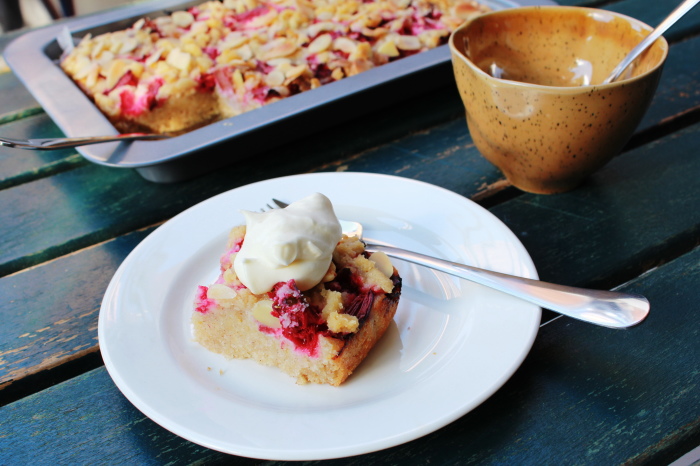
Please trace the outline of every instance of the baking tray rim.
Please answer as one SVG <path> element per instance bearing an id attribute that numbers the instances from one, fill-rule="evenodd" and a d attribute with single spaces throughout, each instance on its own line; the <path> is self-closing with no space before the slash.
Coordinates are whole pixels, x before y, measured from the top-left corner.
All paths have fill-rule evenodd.
<path id="1" fill-rule="evenodd" d="M 131 168 L 148 167 L 174 161 L 191 153 L 244 136 L 272 124 L 281 122 L 373 88 L 390 84 L 392 80 L 404 79 L 431 68 L 448 63 L 451 59 L 448 45 L 442 46 L 383 65 L 353 76 L 281 100 L 227 119 L 221 120 L 166 140 L 107 143 L 77 148 L 78 152 L 92 162 L 107 166 Z M 67 28 L 72 35 L 82 35 L 92 29 L 107 27 L 114 24 L 170 9 L 179 9 L 198 4 L 204 1 L 158 0 L 123 7 L 70 20 L 35 30 L 22 35 L 9 44 L 4 53 L 5 61 L 18 78 L 67 137 L 119 134 L 116 129 L 97 107 L 61 69 L 47 51 L 51 46 L 57 47 L 56 38 Z M 548 0 L 480 0 L 497 8 L 534 5 L 555 4 Z"/>

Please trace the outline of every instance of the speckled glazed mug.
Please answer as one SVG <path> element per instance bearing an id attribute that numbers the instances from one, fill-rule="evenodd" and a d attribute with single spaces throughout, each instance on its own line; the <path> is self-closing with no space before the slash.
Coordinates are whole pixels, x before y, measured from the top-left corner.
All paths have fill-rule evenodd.
<path id="1" fill-rule="evenodd" d="M 547 194 L 567 191 L 574 188 L 621 151 L 640 122 L 654 95 L 668 51 L 668 43 L 661 37 L 614 84 L 600 84 L 623 57 L 653 29 L 634 19 L 608 11 L 578 7 L 545 6 L 513 8 L 489 13 L 476 18 L 458 28 L 449 40 L 455 77 L 466 111 L 468 128 L 478 150 L 484 157 L 499 168 L 513 185 L 525 191 Z"/>

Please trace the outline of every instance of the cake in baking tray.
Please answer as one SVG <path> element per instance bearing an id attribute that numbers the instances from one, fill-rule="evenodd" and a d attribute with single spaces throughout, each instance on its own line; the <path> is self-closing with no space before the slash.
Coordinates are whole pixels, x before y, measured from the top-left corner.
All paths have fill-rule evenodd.
<path id="1" fill-rule="evenodd" d="M 206 2 L 188 9 L 159 17 L 138 19 L 130 28 L 94 36 L 88 35 L 62 57 L 60 66 L 121 132 L 142 131 L 160 133 L 180 133 L 260 107 L 271 102 L 333 82 L 400 58 L 434 48 L 445 43 L 451 31 L 468 18 L 486 11 L 486 7 L 472 0 L 225 0 Z"/>
<path id="2" fill-rule="evenodd" d="M 401 278 L 384 253 L 368 254 L 359 238 L 343 235 L 329 199 L 321 194 L 315 194 L 280 209 L 262 213 L 245 212 L 246 225 L 232 228 L 227 246 L 220 262 L 221 274 L 214 284 L 198 287 L 192 317 L 194 339 L 209 350 L 229 358 L 252 359 L 262 364 L 276 367 L 296 378 L 297 383 L 317 383 L 338 386 L 355 370 L 386 331 L 394 317 L 401 293 Z"/>

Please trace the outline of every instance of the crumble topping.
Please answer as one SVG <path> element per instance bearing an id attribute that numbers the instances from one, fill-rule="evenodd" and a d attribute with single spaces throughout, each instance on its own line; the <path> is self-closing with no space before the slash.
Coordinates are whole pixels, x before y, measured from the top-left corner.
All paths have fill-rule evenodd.
<path id="1" fill-rule="evenodd" d="M 212 1 L 167 16 L 140 19 L 130 28 L 93 37 L 88 35 L 63 59 L 61 66 L 95 102 L 108 117 L 135 120 L 174 98 L 203 94 L 215 96 L 215 119 L 228 118 L 289 96 L 354 75 L 397 59 L 434 48 L 445 43 L 451 31 L 471 16 L 484 12 L 488 9 L 472 0 L 226 0 Z M 166 126 L 153 125 L 152 130 L 183 131 L 193 125 L 191 120 L 179 124 L 171 122 Z"/>
<path id="2" fill-rule="evenodd" d="M 232 264 L 244 241 L 246 226 L 239 226 L 231 231 L 227 248 L 221 259 L 222 274 L 215 284 L 198 288 L 195 300 L 195 311 L 204 315 L 218 306 L 224 308 L 231 306 L 249 309 L 256 320 L 260 331 L 292 342 L 296 350 L 312 357 L 318 354 L 320 335 L 342 338 L 346 335 L 356 333 L 378 294 L 392 292 L 394 285 L 390 276 L 373 266 L 374 262 L 366 257 L 363 243 L 356 238 L 344 236 L 335 248 L 333 260 L 323 280 L 316 287 L 304 292 L 300 291 L 294 280 L 277 283 L 270 292 L 255 296 L 242 284 L 236 274 Z"/>

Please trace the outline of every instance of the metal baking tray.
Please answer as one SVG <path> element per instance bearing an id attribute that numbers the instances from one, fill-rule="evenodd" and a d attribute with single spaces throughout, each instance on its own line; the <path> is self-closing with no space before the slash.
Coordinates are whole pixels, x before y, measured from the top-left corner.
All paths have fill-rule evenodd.
<path id="1" fill-rule="evenodd" d="M 432 50 L 404 58 L 361 73 L 279 101 L 228 119 L 219 121 L 181 135 L 165 140 L 108 143 L 82 147 L 77 150 L 87 159 L 95 163 L 115 167 L 132 168 L 149 181 L 164 183 L 188 179 L 345 121 L 451 83 L 453 79 L 449 48 L 445 45 Z M 126 28 L 143 16 L 155 17 L 199 4 L 203 1 L 157 0 L 76 19 L 26 33 L 11 43 L 4 53 L 4 60 L 67 137 L 119 134 L 115 128 L 93 103 L 64 73 L 58 65 L 62 50 L 56 38 L 67 28 L 73 38 L 79 39 L 88 33 L 95 35 Z M 493 9 L 540 4 L 554 4 L 548 0 L 480 0 Z"/>

